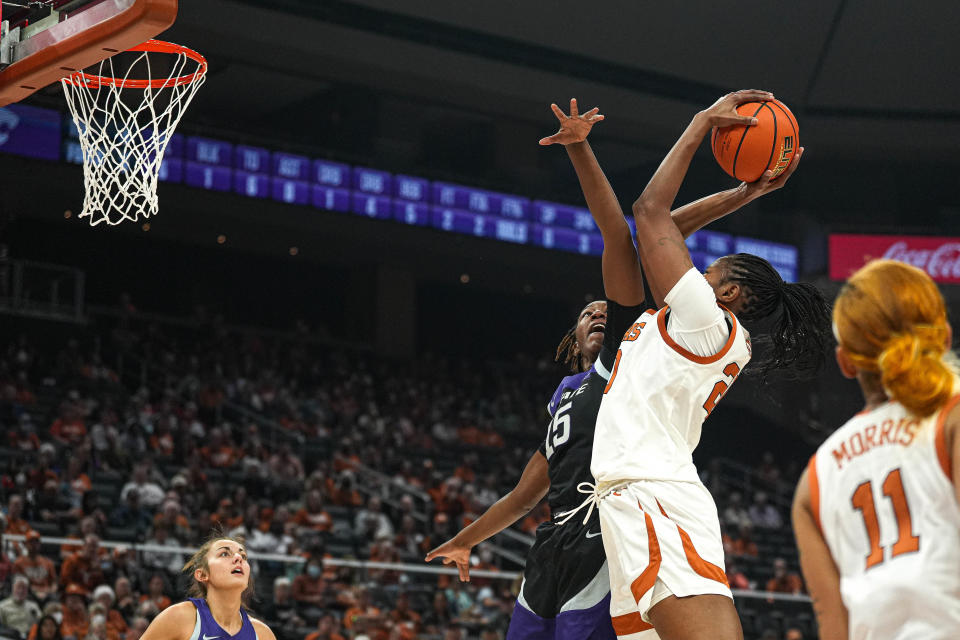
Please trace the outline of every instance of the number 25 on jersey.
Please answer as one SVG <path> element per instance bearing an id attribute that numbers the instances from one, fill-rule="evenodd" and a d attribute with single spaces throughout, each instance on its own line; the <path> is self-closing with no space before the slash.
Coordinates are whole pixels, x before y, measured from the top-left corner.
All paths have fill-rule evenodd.
<path id="1" fill-rule="evenodd" d="M 567 402 L 560 405 L 548 426 L 548 431 L 545 443 L 546 457 L 549 461 L 557 447 L 567 442 L 570 437 L 570 417 L 567 413 L 572 406 L 572 402 Z"/>

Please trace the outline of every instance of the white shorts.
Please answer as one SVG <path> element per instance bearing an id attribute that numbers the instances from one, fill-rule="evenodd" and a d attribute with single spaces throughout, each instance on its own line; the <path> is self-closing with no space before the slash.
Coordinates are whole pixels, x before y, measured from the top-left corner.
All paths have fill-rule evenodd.
<path id="1" fill-rule="evenodd" d="M 700 483 L 661 481 L 637 481 L 604 496 L 599 505 L 601 531 L 609 568 L 611 588 L 611 614 L 618 637 L 622 640 L 650 640 L 656 636 L 649 623 L 648 612 L 656 604 L 670 595 L 681 597 L 706 594 L 732 596 L 726 577 L 719 521 L 715 503 L 708 490 Z"/>

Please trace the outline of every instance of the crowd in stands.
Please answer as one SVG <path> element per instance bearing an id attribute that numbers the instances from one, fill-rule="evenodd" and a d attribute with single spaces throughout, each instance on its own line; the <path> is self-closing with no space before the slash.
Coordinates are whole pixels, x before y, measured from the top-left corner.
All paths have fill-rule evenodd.
<path id="1" fill-rule="evenodd" d="M 545 424 L 544 402 L 559 376 L 550 361 L 520 358 L 510 363 L 453 361 L 426 354 L 415 363 L 401 363 L 313 341 L 305 327 L 284 336 L 231 330 L 214 318 L 179 327 L 141 321 L 131 306 L 124 315 L 66 337 L 6 336 L 0 352 L 0 423 L 6 440 L 0 444 L 0 484 L 5 510 L 0 527 L 6 537 L 0 562 L 0 637 L 58 640 L 136 640 L 157 613 L 183 597 L 182 548 L 198 545 L 214 527 L 246 538 L 258 587 L 253 609 L 283 640 L 439 638 L 503 638 L 518 586 L 517 580 L 479 578 L 463 584 L 451 576 L 340 566 L 333 558 L 415 563 L 492 504 L 514 485 Z M 779 467 L 771 457 L 759 466 L 757 490 L 749 502 L 722 486 L 721 474 L 712 465 L 704 475 L 721 508 L 731 586 L 802 594 L 785 509 L 769 496 L 783 493 Z M 758 610 L 747 638 L 810 638 L 810 619 L 800 616 L 797 630 L 783 616 L 772 622 Z M 520 570 L 483 544 L 474 555 L 475 568 L 503 572 Z M 551 515 L 543 504 L 516 527 L 529 535 Z M 297 563 L 257 554 L 295 556 Z M 53 545 L 48 538 L 72 538 Z"/>

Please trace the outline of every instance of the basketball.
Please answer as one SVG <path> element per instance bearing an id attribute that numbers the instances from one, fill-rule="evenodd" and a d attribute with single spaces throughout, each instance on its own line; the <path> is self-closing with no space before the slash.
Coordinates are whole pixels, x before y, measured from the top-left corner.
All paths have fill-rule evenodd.
<path id="1" fill-rule="evenodd" d="M 747 102 L 736 107 L 740 115 L 756 117 L 758 124 L 750 126 L 737 125 L 712 129 L 711 144 L 714 157 L 725 172 L 737 180 L 752 182 L 760 179 L 765 171 L 772 170 L 776 177 L 788 167 L 799 144 L 797 121 L 788 107 L 778 100 L 761 102 Z"/>

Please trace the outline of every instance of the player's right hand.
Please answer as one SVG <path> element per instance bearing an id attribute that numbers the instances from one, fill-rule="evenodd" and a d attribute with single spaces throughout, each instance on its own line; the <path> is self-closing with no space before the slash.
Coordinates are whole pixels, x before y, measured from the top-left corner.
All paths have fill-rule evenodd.
<path id="1" fill-rule="evenodd" d="M 463 582 L 469 582 L 470 553 L 472 548 L 456 542 L 452 539 L 431 550 L 425 557 L 425 561 L 428 562 L 438 557 L 442 557 L 444 565 L 456 564 L 459 572 L 459 579 Z"/>
<path id="2" fill-rule="evenodd" d="M 550 105 L 552 110 L 560 122 L 560 130 L 555 134 L 540 140 L 539 144 L 543 146 L 554 144 L 568 145 L 583 142 L 587 137 L 594 124 L 603 120 L 605 116 L 598 114 L 600 108 L 596 107 L 581 115 L 579 113 L 576 98 L 570 100 L 570 116 L 566 115 L 555 103 Z"/>

